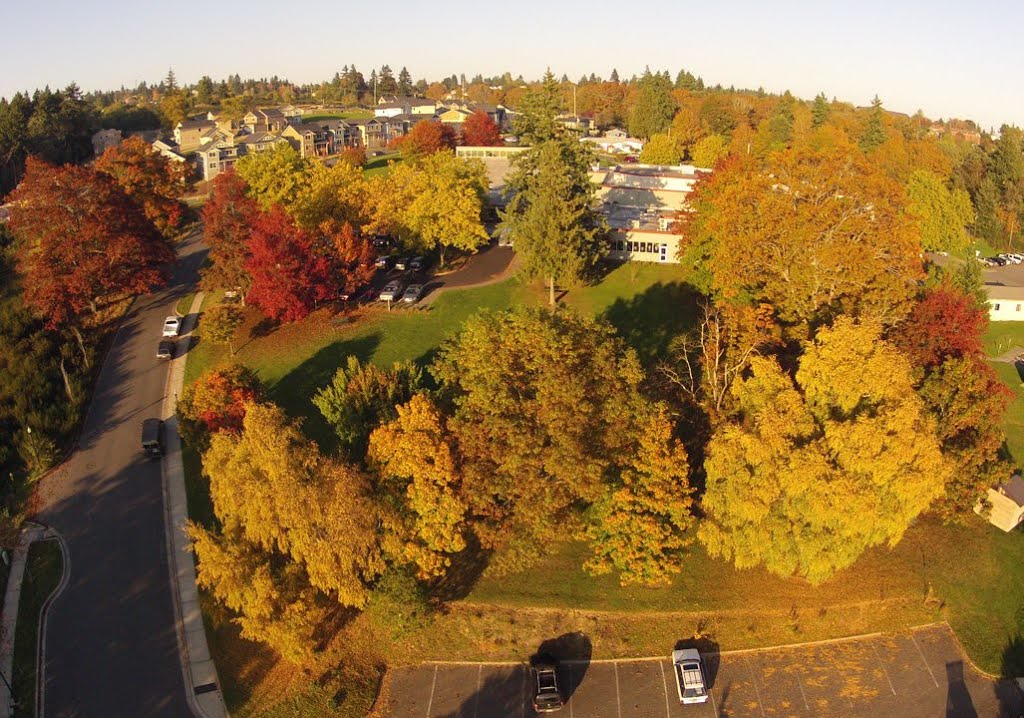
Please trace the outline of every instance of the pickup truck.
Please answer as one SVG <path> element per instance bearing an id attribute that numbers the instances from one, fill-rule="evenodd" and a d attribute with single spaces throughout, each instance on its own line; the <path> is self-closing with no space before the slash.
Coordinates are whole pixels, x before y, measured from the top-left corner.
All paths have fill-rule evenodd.
<path id="1" fill-rule="evenodd" d="M 682 704 L 694 704 L 707 702 L 708 697 L 702 663 L 699 652 L 695 649 L 677 649 L 672 652 L 672 660 L 677 688 L 678 696 Z"/>

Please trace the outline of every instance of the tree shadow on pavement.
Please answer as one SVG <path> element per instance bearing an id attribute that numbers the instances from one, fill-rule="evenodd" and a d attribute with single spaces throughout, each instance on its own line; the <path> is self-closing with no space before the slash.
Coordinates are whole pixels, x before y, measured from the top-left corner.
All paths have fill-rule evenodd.
<path id="1" fill-rule="evenodd" d="M 1002 656 L 1001 674 L 1005 680 L 995 682 L 994 689 L 1000 708 L 1000 718 L 1018 718 L 1024 714 L 1024 694 L 1016 682 L 1015 677 L 1024 676 L 1024 636 L 1018 635 L 1011 638 L 1005 647 Z"/>
<path id="2" fill-rule="evenodd" d="M 977 718 L 978 715 L 964 680 L 964 666 L 963 661 L 946 662 L 947 685 L 946 718 Z"/>

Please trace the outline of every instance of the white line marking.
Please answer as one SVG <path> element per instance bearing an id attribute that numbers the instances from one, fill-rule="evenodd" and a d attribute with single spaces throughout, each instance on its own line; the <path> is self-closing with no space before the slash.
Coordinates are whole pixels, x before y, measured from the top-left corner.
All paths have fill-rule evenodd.
<path id="1" fill-rule="evenodd" d="M 717 708 L 717 704 L 715 700 L 713 695 L 713 691 L 709 691 L 709 695 L 711 698 L 715 718 L 719 718 L 719 713 Z"/>
<path id="2" fill-rule="evenodd" d="M 800 679 L 799 671 L 796 671 L 795 673 L 800 691 L 806 708 L 809 713 L 810 710 L 806 695 Z"/>
<path id="3" fill-rule="evenodd" d="M 755 691 L 760 711 L 762 718 L 765 718 L 764 708 L 763 707 L 757 682 L 755 673 L 750 663 L 749 658 L 745 659 L 750 672 L 752 681 L 755 688 Z"/>
<path id="4" fill-rule="evenodd" d="M 893 695 L 897 695 L 895 689 L 887 671 L 882 663 L 882 659 L 881 659 L 876 647 L 873 642 L 869 642 L 875 654 L 878 661 L 878 664 L 881 669 L 886 677 Z"/>
<path id="5" fill-rule="evenodd" d="M 478 710 L 479 706 L 480 696 L 482 681 L 482 665 L 478 667 L 478 677 L 476 693 L 474 704 L 474 718 L 476 718 L 478 714 Z"/>
<path id="6" fill-rule="evenodd" d="M 616 693 L 618 714 L 618 718 L 622 718 L 621 703 L 619 688 L 619 680 L 617 666 L 617 662 L 613 662 L 613 666 L 615 671 Z"/>
<path id="7" fill-rule="evenodd" d="M 939 685 L 922 651 L 912 632 L 911 634 L 912 641 L 917 649 L 919 654 L 921 657 L 924 664 L 937 689 Z"/>
<path id="8" fill-rule="evenodd" d="M 438 666 L 435 665 L 435 670 L 432 683 L 430 696 L 428 702 L 426 714 L 426 718 L 430 718 L 432 706 L 432 702 L 434 695 L 436 685 L 436 681 L 438 669 Z"/>
<path id="9" fill-rule="evenodd" d="M 668 692 L 667 681 L 665 674 L 664 667 L 664 663 L 660 661 L 658 664 L 661 671 L 662 678 L 665 697 L 666 713 L 666 718 L 671 718 Z"/>

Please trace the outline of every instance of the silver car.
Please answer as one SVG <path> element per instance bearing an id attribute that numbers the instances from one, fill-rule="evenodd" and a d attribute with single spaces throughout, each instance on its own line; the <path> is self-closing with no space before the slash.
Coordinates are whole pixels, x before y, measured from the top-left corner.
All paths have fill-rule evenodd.
<path id="1" fill-rule="evenodd" d="M 401 283 L 397 281 L 393 281 L 388 283 L 380 293 L 379 298 L 382 301 L 393 302 L 399 300 L 402 296 L 402 291 L 403 287 Z"/>
<path id="2" fill-rule="evenodd" d="M 411 284 L 405 291 L 402 297 L 402 301 L 408 303 L 415 303 L 421 298 L 424 287 L 420 284 Z"/>

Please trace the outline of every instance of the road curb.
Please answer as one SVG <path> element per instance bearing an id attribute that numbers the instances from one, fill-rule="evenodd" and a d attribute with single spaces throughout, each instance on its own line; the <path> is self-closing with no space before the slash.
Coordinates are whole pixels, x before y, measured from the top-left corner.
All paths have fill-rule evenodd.
<path id="1" fill-rule="evenodd" d="M 60 596 L 68 585 L 70 576 L 70 549 L 62 535 L 54 529 L 48 527 L 43 533 L 43 540 L 52 540 L 56 541 L 61 552 L 62 558 L 62 574 L 61 579 L 54 591 L 47 597 L 42 606 L 38 620 L 37 633 L 35 704 L 35 716 L 45 716 L 44 706 L 45 702 L 44 677 L 48 612 L 51 606 Z"/>
<path id="2" fill-rule="evenodd" d="M 199 291 L 194 297 L 188 313 L 182 322 L 183 338 L 176 346 L 176 354 L 169 367 L 162 412 L 165 425 L 165 453 L 162 464 L 166 543 L 172 590 L 172 600 L 181 666 L 186 688 L 186 698 L 194 714 L 204 718 L 226 718 L 228 714 L 223 698 L 215 666 L 211 658 L 199 603 L 194 557 L 186 530 L 188 515 L 180 436 L 177 430 L 176 405 L 183 386 L 185 369 L 191 336 L 205 294 Z"/>
<path id="3" fill-rule="evenodd" d="M 44 534 L 46 528 L 34 522 L 26 521 L 19 533 L 18 542 L 12 555 L 8 580 L 3 601 L 3 615 L 0 629 L 0 671 L 3 675 L 3 680 L 9 684 L 13 681 L 13 662 L 18 610 L 28 548 Z M 6 699 L 0 701 L 0 718 L 6 718 L 13 714 L 13 695 L 10 688 L 5 685 Z M 67 574 L 65 570 L 62 581 Z"/>

